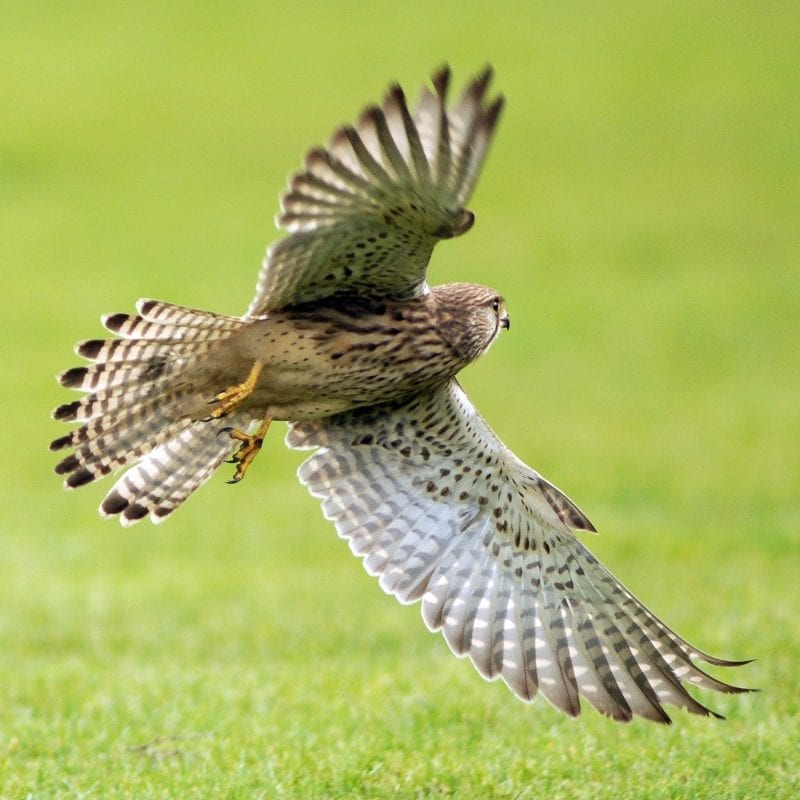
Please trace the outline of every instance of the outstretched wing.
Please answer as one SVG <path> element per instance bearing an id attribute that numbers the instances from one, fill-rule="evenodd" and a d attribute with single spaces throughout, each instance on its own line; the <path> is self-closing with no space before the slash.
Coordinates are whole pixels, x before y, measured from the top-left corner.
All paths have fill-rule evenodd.
<path id="1" fill-rule="evenodd" d="M 459 235 L 470 228 L 474 217 L 464 206 L 474 187 L 502 108 L 502 96 L 487 104 L 485 99 L 492 72 L 488 67 L 468 85 L 459 102 L 448 110 L 447 99 L 450 71 L 445 67 L 432 78 L 435 94 L 424 88 L 413 115 L 409 110 L 402 89 L 391 86 L 382 107 L 372 106 L 365 110 L 356 127 L 343 126 L 333 136 L 327 149 L 312 149 L 306 157 L 304 170 L 292 176 L 277 223 L 291 235 L 269 247 L 247 316 L 257 316 L 274 309 L 338 295 L 411 297 L 423 293 L 427 264 L 436 241 Z"/>
<path id="2" fill-rule="evenodd" d="M 422 616 L 430 630 L 441 630 L 455 655 L 468 656 L 486 679 L 501 677 L 520 698 L 532 701 L 538 690 L 558 709 L 577 716 L 581 694 L 603 714 L 626 721 L 636 714 L 658 722 L 670 722 L 662 704 L 668 703 L 701 714 L 713 714 L 687 692 L 684 683 L 724 692 L 746 691 L 707 676 L 694 662 L 698 659 L 726 667 L 739 663 L 712 658 L 689 645 L 651 613 L 591 555 L 569 529 L 594 530 L 588 519 L 566 496 L 515 457 L 492 432 L 454 380 L 435 393 L 419 395 L 401 403 L 361 409 L 318 421 L 294 423 L 286 437 L 289 447 L 320 448 L 299 468 L 299 478 L 323 503 L 323 510 L 371 574 L 379 576 L 381 587 L 405 604 L 422 599 Z"/>

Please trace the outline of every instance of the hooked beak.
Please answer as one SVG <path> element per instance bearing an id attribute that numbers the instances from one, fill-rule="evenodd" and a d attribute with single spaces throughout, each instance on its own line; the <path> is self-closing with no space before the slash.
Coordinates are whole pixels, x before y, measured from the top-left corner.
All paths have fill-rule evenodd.
<path id="1" fill-rule="evenodd" d="M 506 314 L 501 317 L 499 321 L 500 327 L 506 329 L 510 329 L 510 315 Z"/>

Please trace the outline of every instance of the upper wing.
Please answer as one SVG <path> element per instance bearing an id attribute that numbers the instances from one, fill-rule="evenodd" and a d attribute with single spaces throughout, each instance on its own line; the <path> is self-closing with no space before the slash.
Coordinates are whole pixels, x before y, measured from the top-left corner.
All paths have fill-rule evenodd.
<path id="1" fill-rule="evenodd" d="M 286 441 L 293 448 L 321 448 L 300 466 L 299 477 L 323 503 L 323 510 L 371 574 L 379 575 L 381 587 L 405 604 L 421 599 L 423 620 L 431 630 L 441 629 L 451 649 L 459 656 L 467 655 L 486 679 L 501 677 L 520 698 L 531 701 L 539 689 L 559 710 L 577 716 L 581 694 L 602 713 L 624 721 L 636 714 L 660 722 L 670 721 L 661 704 L 668 703 L 702 714 L 712 714 L 686 691 L 683 682 L 724 692 L 746 691 L 711 678 L 694 664 L 694 658 L 725 667 L 736 664 L 701 653 L 670 630 L 613 577 L 571 533 L 570 528 L 593 530 L 591 523 L 567 497 L 510 453 L 485 423 L 454 380 L 439 391 L 394 404 L 357 410 L 319 421 L 293 423 Z"/>
<path id="2" fill-rule="evenodd" d="M 372 106 L 365 110 L 356 127 L 343 126 L 333 136 L 327 149 L 312 149 L 305 158 L 305 169 L 292 177 L 277 224 L 291 234 L 268 249 L 248 316 L 256 316 L 286 305 L 309 302 L 338 294 L 411 297 L 424 291 L 426 268 L 436 241 L 463 233 L 472 225 L 473 215 L 464 208 L 475 184 L 502 107 L 502 96 L 487 104 L 485 99 L 492 72 L 488 67 L 468 85 L 459 102 L 449 110 L 446 105 L 450 71 L 445 67 L 432 78 L 435 94 L 424 88 L 412 116 L 400 86 L 391 86 L 382 107 Z"/>

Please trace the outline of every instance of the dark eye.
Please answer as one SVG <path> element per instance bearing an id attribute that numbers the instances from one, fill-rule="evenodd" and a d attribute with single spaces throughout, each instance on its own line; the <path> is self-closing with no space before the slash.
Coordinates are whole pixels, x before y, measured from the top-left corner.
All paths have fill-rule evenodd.
<path id="1" fill-rule="evenodd" d="M 499 312 L 500 304 L 500 300 L 499 298 L 495 298 L 492 302 L 491 306 L 494 312 Z"/>

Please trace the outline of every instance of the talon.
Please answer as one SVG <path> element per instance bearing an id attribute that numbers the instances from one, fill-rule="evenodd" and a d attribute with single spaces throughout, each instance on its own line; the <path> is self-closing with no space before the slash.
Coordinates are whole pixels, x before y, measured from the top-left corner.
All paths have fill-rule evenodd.
<path id="1" fill-rule="evenodd" d="M 233 484 L 240 482 L 263 445 L 264 439 L 271 422 L 271 416 L 266 416 L 257 431 L 251 435 L 230 427 L 223 428 L 218 433 L 227 432 L 230 438 L 242 443 L 236 452 L 225 463 L 236 464 L 236 469 L 233 477 L 226 483 Z"/>
<path id="2" fill-rule="evenodd" d="M 220 428 L 216 435 L 219 436 L 224 433 L 230 433 L 234 430 L 232 426 L 227 426 Z M 204 421 L 208 421 L 212 418 L 208 418 L 208 420 L 204 420 Z"/>

